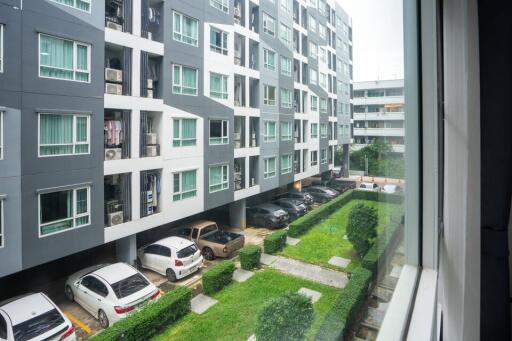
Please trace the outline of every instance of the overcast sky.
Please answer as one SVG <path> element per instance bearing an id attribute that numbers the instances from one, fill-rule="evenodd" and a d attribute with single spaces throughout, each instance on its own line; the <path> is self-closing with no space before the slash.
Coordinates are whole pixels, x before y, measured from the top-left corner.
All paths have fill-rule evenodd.
<path id="1" fill-rule="evenodd" d="M 352 18 L 353 34 L 353 51 L 354 81 L 378 80 L 403 78 L 403 33 L 402 0 L 337 0 Z"/>

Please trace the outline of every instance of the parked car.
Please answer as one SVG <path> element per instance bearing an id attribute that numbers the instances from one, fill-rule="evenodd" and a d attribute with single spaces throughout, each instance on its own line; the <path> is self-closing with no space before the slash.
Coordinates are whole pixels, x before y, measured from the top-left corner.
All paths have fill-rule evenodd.
<path id="1" fill-rule="evenodd" d="M 65 285 L 65 294 L 70 301 L 75 301 L 92 315 L 99 320 L 102 327 L 105 328 L 125 317 L 130 313 L 136 310 L 146 303 L 156 299 L 160 296 L 160 290 L 153 284 L 142 274 L 130 265 L 123 263 L 110 264 L 98 265 L 87 268 L 77 272 L 68 278 Z"/>
<path id="2" fill-rule="evenodd" d="M 330 188 L 342 193 L 352 188 L 356 188 L 356 182 L 352 180 L 348 180 L 336 179 L 332 178 L 334 179 L 320 181 L 316 180 L 312 182 L 312 185 L 317 186 L 322 186 Z"/>
<path id="3" fill-rule="evenodd" d="M 361 183 L 359 187 L 360 190 L 373 191 L 379 191 L 380 189 L 380 188 L 377 184 L 373 183 Z"/>
<path id="4" fill-rule="evenodd" d="M 246 217 L 247 222 L 252 225 L 257 226 L 271 228 L 277 228 L 284 227 L 288 223 L 289 219 L 289 214 L 279 206 L 272 204 L 262 204 L 247 208 Z"/>
<path id="5" fill-rule="evenodd" d="M 324 203 L 334 198 L 338 195 L 339 195 L 339 192 L 333 189 L 327 187 L 321 186 L 311 186 L 304 189 L 304 190 L 311 195 L 312 195 L 315 202 Z"/>
<path id="6" fill-rule="evenodd" d="M 395 193 L 400 193 L 402 192 L 402 188 L 398 185 L 392 184 L 386 184 L 388 185 L 384 185 L 381 190 L 383 192 L 392 194 Z"/>
<path id="7" fill-rule="evenodd" d="M 313 196 L 308 193 L 302 191 L 294 190 L 293 190 L 286 193 L 280 195 L 276 197 L 276 199 L 285 198 L 296 199 L 301 201 L 305 203 L 309 210 L 313 204 L 314 202 Z"/>
<path id="8" fill-rule="evenodd" d="M 188 239 L 194 242 L 201 251 L 204 258 L 208 260 L 212 260 L 216 257 L 226 258 L 244 246 L 245 238 L 243 235 L 219 229 L 216 223 L 212 221 L 203 220 L 199 220 L 176 230 L 175 233 L 180 236 Z"/>
<path id="9" fill-rule="evenodd" d="M 291 220 L 297 219 L 298 218 L 303 215 L 307 212 L 307 207 L 304 202 L 298 199 L 285 198 L 281 198 L 277 200 L 272 203 L 279 206 L 289 214 Z"/>
<path id="10" fill-rule="evenodd" d="M 166 276 L 169 281 L 173 282 L 197 271 L 203 266 L 203 258 L 200 251 L 195 244 L 195 243 L 187 239 L 173 236 L 162 239 L 152 244 L 145 246 L 137 250 L 137 264 L 139 267 L 149 269 Z"/>
<path id="11" fill-rule="evenodd" d="M 0 303 L 0 340 L 11 341 L 17 341 L 44 340 L 55 341 L 59 340 L 72 341 L 76 340 L 75 328 L 69 320 L 55 304 L 43 293 L 32 293 L 26 295 L 15 297 Z"/>

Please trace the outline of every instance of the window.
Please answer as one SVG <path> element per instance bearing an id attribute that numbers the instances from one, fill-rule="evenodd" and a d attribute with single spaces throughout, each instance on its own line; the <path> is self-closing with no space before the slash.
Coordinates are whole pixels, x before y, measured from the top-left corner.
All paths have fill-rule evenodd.
<path id="1" fill-rule="evenodd" d="M 276 122 L 274 121 L 265 121 L 264 124 L 264 142 L 274 142 L 276 141 L 277 129 Z"/>
<path id="2" fill-rule="evenodd" d="M 90 119 L 90 115 L 59 114 L 51 113 L 39 113 L 39 156 L 53 156 L 62 155 L 85 154 L 89 154 Z"/>
<path id="3" fill-rule="evenodd" d="M 3 154 L 4 150 L 3 145 L 3 135 L 4 137 L 3 130 L 3 118 L 4 114 L 1 110 L 0 113 L 0 160 L 4 159 L 3 158 Z"/>
<path id="4" fill-rule="evenodd" d="M 52 1 L 60 4 L 78 9 L 87 12 L 91 12 L 91 0 L 50 0 Z"/>
<path id="5" fill-rule="evenodd" d="M 3 56 L 4 34 L 4 25 L 2 24 L 0 24 L 0 73 L 3 73 Z"/>
<path id="6" fill-rule="evenodd" d="M 313 138 L 318 138 L 318 124 L 316 123 L 311 123 L 311 127 L 310 130 L 311 128 L 310 137 Z"/>
<path id="7" fill-rule="evenodd" d="M 326 26 L 322 24 L 319 23 L 318 28 L 319 35 L 321 39 L 326 39 Z"/>
<path id="8" fill-rule="evenodd" d="M 263 13 L 263 31 L 268 34 L 272 36 L 275 36 L 276 26 L 275 19 L 265 13 Z"/>
<path id="9" fill-rule="evenodd" d="M 316 8 L 317 8 L 318 4 L 317 6 L 317 0 L 308 0 L 308 5 L 313 7 Z"/>
<path id="10" fill-rule="evenodd" d="M 286 108 L 292 108 L 292 91 L 288 89 L 283 89 L 283 87 L 280 91 L 281 107 Z"/>
<path id="11" fill-rule="evenodd" d="M 316 59 L 318 58 L 318 45 L 312 42 L 310 42 L 309 45 L 309 54 L 311 58 Z"/>
<path id="12" fill-rule="evenodd" d="M 318 163 L 318 152 L 316 151 L 311 151 L 310 154 L 310 165 L 312 166 L 316 166 Z"/>
<path id="13" fill-rule="evenodd" d="M 173 119 L 173 147 L 192 146 L 196 146 L 196 119 Z"/>
<path id="14" fill-rule="evenodd" d="M 272 106 L 276 105 L 276 87 L 268 85 L 264 85 L 264 104 L 267 105 Z"/>
<path id="15" fill-rule="evenodd" d="M 316 69 L 310 68 L 310 84 L 318 85 L 318 74 Z"/>
<path id="16" fill-rule="evenodd" d="M 327 138 L 328 136 L 328 128 L 327 124 L 321 124 L 320 127 L 320 132 L 321 138 Z"/>
<path id="17" fill-rule="evenodd" d="M 264 159 L 264 178 L 267 179 L 275 176 L 276 174 L 276 159 L 275 157 L 272 157 Z"/>
<path id="18" fill-rule="evenodd" d="M 293 3 L 292 5 L 292 0 L 280 0 L 281 8 L 284 11 L 288 13 L 291 13 L 292 11 Z"/>
<path id="19" fill-rule="evenodd" d="M 180 42 L 197 47 L 198 46 L 199 26 L 199 22 L 198 20 L 185 15 L 175 11 L 173 13 L 174 26 L 173 24 L 173 39 Z"/>
<path id="20" fill-rule="evenodd" d="M 228 97 L 228 76 L 210 72 L 210 97 L 220 99 L 227 99 Z"/>
<path id="21" fill-rule="evenodd" d="M 65 231 L 74 228 L 90 224 L 90 215 L 89 211 L 90 199 L 90 188 L 87 187 L 44 193 L 39 195 L 39 236 L 41 237 Z"/>
<path id="22" fill-rule="evenodd" d="M 4 224 L 3 215 L 4 217 L 3 210 L 3 201 L 4 200 L 0 199 L 0 248 L 4 247 L 4 242 L 5 244 L 4 237 Z M 0 329 L 1 327 L 1 320 L 0 322 Z M 0 337 L 2 337 L 2 334 L 0 334 Z M 1 328 L 0 331 L 1 333 Z M 1 319 L 1 315 L 0 317 Z M 5 337 L 6 339 L 6 336 Z"/>
<path id="23" fill-rule="evenodd" d="M 173 174 L 173 201 L 178 201 L 194 197 L 197 195 L 196 182 L 196 176 L 197 170 L 188 170 L 190 171 L 185 171 Z"/>
<path id="24" fill-rule="evenodd" d="M 90 45 L 74 41 L 46 35 L 40 33 L 39 38 L 39 77 L 76 81 L 79 82 L 90 82 Z"/>
<path id="25" fill-rule="evenodd" d="M 229 0 L 210 0 L 210 5 L 213 7 L 226 13 L 229 13 Z"/>
<path id="26" fill-rule="evenodd" d="M 229 143 L 229 137 L 228 132 L 229 120 L 209 120 L 209 145 L 221 145 Z"/>
<path id="27" fill-rule="evenodd" d="M 191 95 L 196 96 L 198 92 L 198 71 L 197 69 L 175 64 L 173 66 L 173 93 L 176 94 L 187 95 Z"/>
<path id="28" fill-rule="evenodd" d="M 264 63 L 264 67 L 272 71 L 275 71 L 276 67 L 275 52 L 271 51 L 267 49 L 263 48 Z"/>
<path id="29" fill-rule="evenodd" d="M 291 28 L 286 25 L 282 23 L 280 23 L 280 39 L 283 43 L 287 45 L 291 45 L 292 43 L 292 33 Z"/>
<path id="30" fill-rule="evenodd" d="M 327 99 L 323 98 L 320 98 L 320 113 L 323 114 L 327 114 Z"/>
<path id="31" fill-rule="evenodd" d="M 287 174 L 292 172 L 292 156 L 290 153 L 289 155 L 285 155 L 281 156 L 280 164 L 281 174 Z"/>
<path id="32" fill-rule="evenodd" d="M 325 48 L 321 47 L 319 49 L 319 57 L 321 62 L 326 63 L 327 63 L 327 53 Z"/>
<path id="33" fill-rule="evenodd" d="M 281 74 L 282 74 L 286 76 L 291 76 L 292 72 L 292 63 L 291 59 L 283 56 L 281 56 Z"/>
<path id="34" fill-rule="evenodd" d="M 327 89 L 327 74 L 320 72 L 319 77 L 319 84 L 321 88 L 326 89 Z"/>
<path id="35" fill-rule="evenodd" d="M 310 97 L 311 101 L 310 106 L 311 111 L 317 111 L 318 109 L 318 97 L 314 95 L 311 95 Z"/>
<path id="36" fill-rule="evenodd" d="M 225 55 L 229 54 L 228 53 L 228 33 L 217 29 L 212 27 L 210 29 L 210 50 L 217 53 Z"/>
<path id="37" fill-rule="evenodd" d="M 209 192 L 212 193 L 224 190 L 229 188 L 229 175 L 228 173 L 229 167 L 226 163 L 226 165 L 218 165 L 209 167 Z"/>
<path id="38" fill-rule="evenodd" d="M 325 149 L 321 149 L 321 154 L 320 163 L 322 164 L 326 164 L 327 162 L 327 150 Z"/>
<path id="39" fill-rule="evenodd" d="M 308 25 L 309 30 L 313 31 L 311 32 L 316 32 L 317 30 L 317 23 L 316 18 L 312 15 L 310 13 L 308 23 Z"/>
<path id="40" fill-rule="evenodd" d="M 291 141 L 292 139 L 292 122 L 281 122 L 280 125 L 281 140 L 284 141 Z"/>

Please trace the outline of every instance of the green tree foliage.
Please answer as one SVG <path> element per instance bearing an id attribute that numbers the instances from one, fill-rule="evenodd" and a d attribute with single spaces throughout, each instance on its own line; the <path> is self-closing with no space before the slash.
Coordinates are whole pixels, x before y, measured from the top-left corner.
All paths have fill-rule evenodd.
<path id="1" fill-rule="evenodd" d="M 355 250 L 362 256 L 364 255 L 369 248 L 372 241 L 377 235 L 376 229 L 378 222 L 378 215 L 376 209 L 362 203 L 359 203 L 352 208 L 348 216 L 347 235 Z"/>
<path id="2" fill-rule="evenodd" d="M 365 169 L 365 155 L 368 159 L 368 176 L 378 176 L 404 179 L 405 167 L 403 156 L 393 152 L 391 144 L 376 139 L 373 143 L 357 151 L 352 151 L 350 155 L 350 169 L 364 171 Z"/>

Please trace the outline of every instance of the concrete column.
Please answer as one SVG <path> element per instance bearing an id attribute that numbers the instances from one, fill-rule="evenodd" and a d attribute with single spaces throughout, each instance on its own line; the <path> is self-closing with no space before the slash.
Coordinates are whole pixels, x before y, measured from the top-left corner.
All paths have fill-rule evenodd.
<path id="1" fill-rule="evenodd" d="M 136 243 L 136 235 L 133 235 L 117 240 L 116 241 L 116 256 L 118 261 L 127 263 L 134 266 L 136 259 L 136 250 L 137 252 Z"/>
<path id="2" fill-rule="evenodd" d="M 229 205 L 230 223 L 231 227 L 245 229 L 246 225 L 246 199 L 242 199 L 237 201 L 233 202 Z"/>

